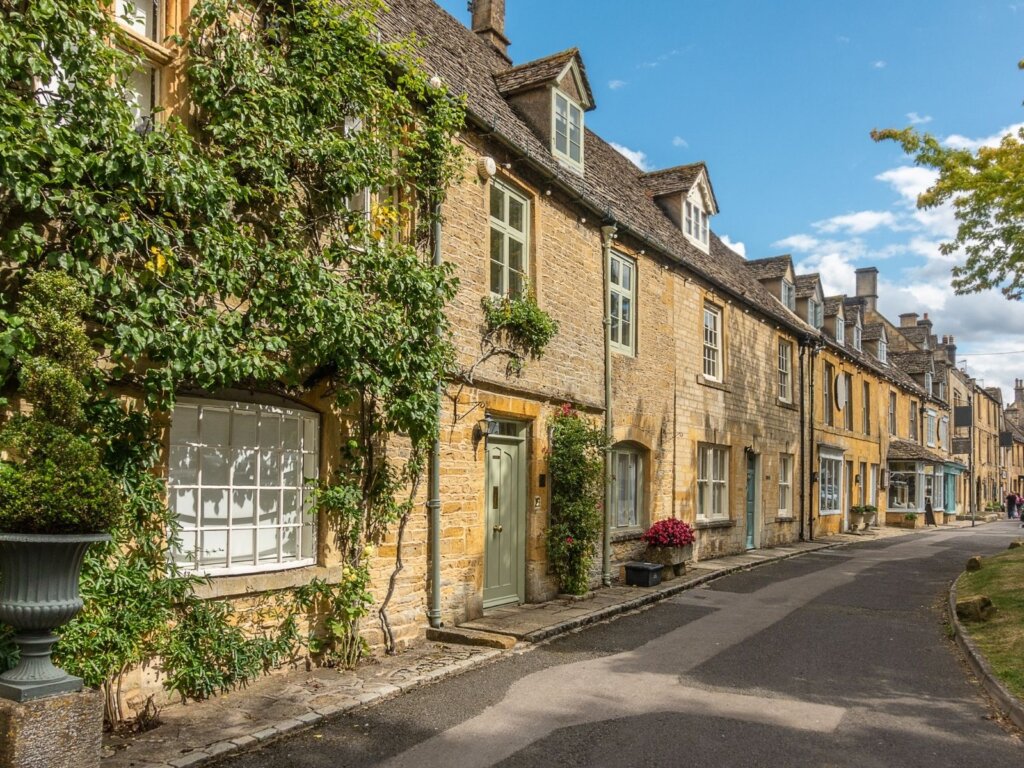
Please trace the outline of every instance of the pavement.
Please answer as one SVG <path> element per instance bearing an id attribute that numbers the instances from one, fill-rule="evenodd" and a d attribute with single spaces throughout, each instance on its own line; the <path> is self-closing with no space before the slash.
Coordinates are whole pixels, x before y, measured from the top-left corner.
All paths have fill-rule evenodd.
<path id="1" fill-rule="evenodd" d="M 160 711 L 160 726 L 130 737 L 106 736 L 102 768 L 182 768 L 213 763 L 222 758 L 312 726 L 329 717 L 360 708 L 530 648 L 533 644 L 639 609 L 728 574 L 812 552 L 881 538 L 928 534 L 924 529 L 877 528 L 858 534 L 843 534 L 694 563 L 680 577 L 651 588 L 620 586 L 598 589 L 582 598 L 562 598 L 547 602 L 494 609 L 441 635 L 446 642 L 425 641 L 395 656 L 371 659 L 352 670 L 323 669 L 293 670 L 268 675 L 240 689 L 207 701 L 169 706 Z M 938 530 L 970 526 L 970 520 L 943 526 Z"/>

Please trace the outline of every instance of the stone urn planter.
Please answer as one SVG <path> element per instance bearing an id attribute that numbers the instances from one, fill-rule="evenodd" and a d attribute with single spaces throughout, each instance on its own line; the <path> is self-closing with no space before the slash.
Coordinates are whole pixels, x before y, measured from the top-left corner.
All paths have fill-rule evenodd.
<path id="1" fill-rule="evenodd" d="M 850 532 L 858 532 L 863 527 L 865 527 L 865 513 L 862 507 L 853 507 L 850 511 L 848 528 Z"/>
<path id="2" fill-rule="evenodd" d="M 90 544 L 112 540 L 109 534 L 68 534 L 64 535 L 0 533 L 0 621 L 15 629 L 14 641 L 20 650 L 20 661 L 16 667 L 0 675 L 0 697 L 21 702 L 55 694 L 82 690 L 83 679 L 67 674 L 51 662 L 51 650 L 57 639 L 54 630 L 70 621 L 84 607 L 79 592 L 79 576 L 85 554 Z"/>
<path id="3" fill-rule="evenodd" d="M 685 571 L 685 561 L 692 559 L 693 545 L 689 544 L 684 546 L 669 547 L 665 546 L 648 546 L 644 556 L 646 561 L 660 564 L 667 568 L 671 568 L 672 577 L 681 576 Z"/>
<path id="4" fill-rule="evenodd" d="M 864 507 L 864 525 L 865 529 L 872 527 L 877 527 L 877 508 L 873 506 L 868 505 Z"/>

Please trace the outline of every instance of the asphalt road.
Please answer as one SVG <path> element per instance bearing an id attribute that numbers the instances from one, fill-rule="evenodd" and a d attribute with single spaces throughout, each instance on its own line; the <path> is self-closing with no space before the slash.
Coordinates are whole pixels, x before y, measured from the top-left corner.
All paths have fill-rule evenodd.
<path id="1" fill-rule="evenodd" d="M 1024 767 L 1024 741 L 994 714 L 949 637 L 943 611 L 948 588 L 969 555 L 1001 552 L 1022 531 L 1008 522 L 878 541 L 815 553 L 729 576 L 641 611 L 554 641 L 367 709 L 332 719 L 311 730 L 222 762 L 223 768 L 351 768 L 376 765 L 454 768 L 477 766 L 858 766 Z"/>

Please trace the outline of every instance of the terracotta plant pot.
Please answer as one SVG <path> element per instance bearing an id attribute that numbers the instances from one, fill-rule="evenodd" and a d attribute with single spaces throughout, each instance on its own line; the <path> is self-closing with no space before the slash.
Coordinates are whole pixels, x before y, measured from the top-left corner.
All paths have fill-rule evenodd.
<path id="1" fill-rule="evenodd" d="M 0 675 L 0 697 L 22 702 L 56 694 L 81 690 L 83 681 L 54 666 L 51 660 L 52 647 L 58 638 L 52 631 L 68 622 L 84 607 L 79 592 L 79 576 L 85 554 L 90 544 L 111 541 L 109 534 L 57 535 L 0 533 L 0 621 L 15 629 L 14 641 L 20 649 L 20 660 L 16 667 Z"/>

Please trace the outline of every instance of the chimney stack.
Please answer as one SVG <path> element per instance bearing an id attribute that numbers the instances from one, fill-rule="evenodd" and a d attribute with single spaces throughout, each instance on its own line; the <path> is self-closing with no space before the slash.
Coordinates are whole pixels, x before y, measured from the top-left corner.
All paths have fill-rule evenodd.
<path id="1" fill-rule="evenodd" d="M 505 0 L 471 0 L 472 22 L 472 31 L 485 40 L 511 64 L 511 59 L 508 54 L 508 48 L 510 42 L 504 33 L 505 19 Z"/>
<path id="2" fill-rule="evenodd" d="M 947 337 L 943 336 L 943 342 L 945 346 L 945 351 L 947 359 L 950 365 L 956 367 L 956 351 L 955 338 L 951 335 Z"/>
<path id="3" fill-rule="evenodd" d="M 877 287 L 878 269 L 874 267 L 865 267 L 856 270 L 856 296 L 865 299 L 865 304 L 870 312 L 876 312 L 877 296 Z"/>
<path id="4" fill-rule="evenodd" d="M 1024 380 L 1020 379 L 1015 379 L 1015 389 L 1014 404 L 1019 405 L 1024 405 Z"/>
<path id="5" fill-rule="evenodd" d="M 917 313 L 904 313 L 899 315 L 900 323 L 900 327 L 904 328 L 917 326 L 918 317 Z"/>

